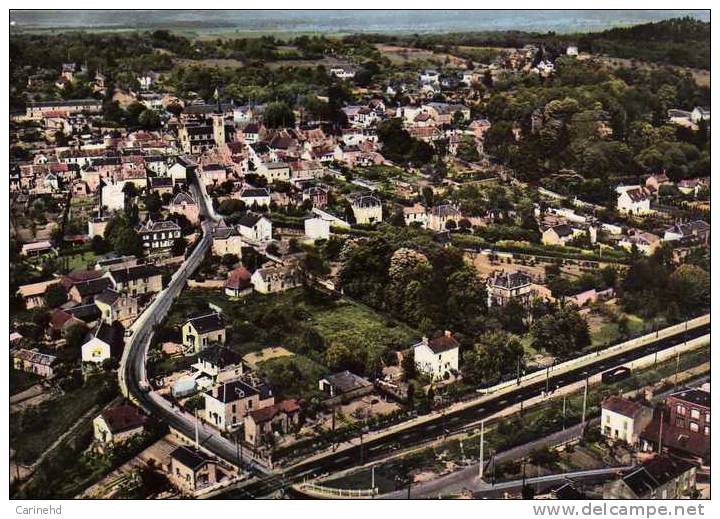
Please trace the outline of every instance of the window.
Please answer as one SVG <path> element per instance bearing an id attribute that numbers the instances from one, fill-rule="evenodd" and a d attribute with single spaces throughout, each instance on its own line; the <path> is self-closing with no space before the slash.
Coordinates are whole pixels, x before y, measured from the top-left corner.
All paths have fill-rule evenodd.
<path id="1" fill-rule="evenodd" d="M 705 426 L 703 431 L 705 436 L 710 436 L 710 428 L 707 426 Z"/>
<path id="2" fill-rule="evenodd" d="M 705 417 L 705 421 L 706 423 L 710 423 L 710 413 L 708 413 L 710 412 L 706 413 Z"/>
<path id="3" fill-rule="evenodd" d="M 690 413 L 690 417 L 693 419 L 697 419 L 696 420 L 700 418 L 700 414 L 699 410 L 695 409 L 691 409 Z"/>
<path id="4" fill-rule="evenodd" d="M 695 422 L 690 422 L 689 426 L 690 430 L 694 432 L 698 432 L 699 431 L 699 427 L 697 423 Z"/>
<path id="5" fill-rule="evenodd" d="M 624 421 L 623 426 L 623 428 L 626 432 L 628 429 L 629 422 L 628 421 Z"/>
<path id="6" fill-rule="evenodd" d="M 676 410 L 677 414 L 682 415 L 684 416 L 686 413 L 686 408 L 682 405 L 677 405 Z"/>

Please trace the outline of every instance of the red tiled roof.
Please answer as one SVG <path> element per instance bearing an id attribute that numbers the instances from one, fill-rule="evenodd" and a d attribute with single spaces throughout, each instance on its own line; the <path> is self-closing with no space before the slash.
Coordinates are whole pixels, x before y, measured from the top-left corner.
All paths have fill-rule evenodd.
<path id="1" fill-rule="evenodd" d="M 116 433 L 137 428 L 144 425 L 148 418 L 138 409 L 129 405 L 121 405 L 117 407 L 105 410 L 101 415 L 111 432 Z"/>
<path id="2" fill-rule="evenodd" d="M 243 267 L 240 267 L 230 272 L 229 276 L 224 286 L 225 288 L 236 289 L 241 289 L 249 287 L 251 283 L 250 284 L 251 275 L 249 271 Z"/>
<path id="3" fill-rule="evenodd" d="M 300 407 L 297 400 L 285 400 L 272 406 L 259 409 L 249 413 L 255 423 L 263 423 L 268 421 L 275 417 L 278 414 L 282 413 L 287 414 L 291 414 L 299 411 Z"/>
<path id="4" fill-rule="evenodd" d="M 634 418 L 643 408 L 642 404 L 618 396 L 612 395 L 602 402 L 602 408 L 609 410 L 630 418 Z"/>

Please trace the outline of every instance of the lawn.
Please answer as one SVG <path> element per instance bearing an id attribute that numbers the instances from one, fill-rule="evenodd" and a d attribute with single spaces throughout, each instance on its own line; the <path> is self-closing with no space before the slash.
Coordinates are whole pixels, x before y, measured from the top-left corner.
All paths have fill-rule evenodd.
<path id="1" fill-rule="evenodd" d="M 420 332 L 390 318 L 387 318 L 366 306 L 343 298 L 331 307 L 312 314 L 313 325 L 328 343 L 343 343 L 351 349 L 360 348 L 366 348 L 372 351 L 389 349 L 394 350 L 406 349 L 414 344 L 421 336 Z"/>
<path id="2" fill-rule="evenodd" d="M 89 263 L 95 265 L 97 256 L 93 251 L 87 251 L 82 253 L 64 256 L 60 257 L 62 261 L 67 261 L 66 265 L 68 272 L 79 269 L 86 269 Z"/>
<path id="3" fill-rule="evenodd" d="M 411 328 L 368 307 L 345 298 L 335 301 L 320 293 L 299 288 L 282 293 L 268 295 L 254 294 L 242 300 L 229 300 L 219 291 L 196 289 L 185 291 L 173 306 L 169 317 L 157 335 L 157 342 L 168 340 L 179 341 L 179 326 L 191 315 L 210 311 L 208 303 L 214 303 L 222 309 L 228 323 L 227 345 L 244 355 L 268 347 L 283 347 L 296 354 L 301 355 L 318 366 L 325 367 L 325 351 L 332 345 L 343 345 L 364 364 L 365 359 L 376 359 L 387 351 L 408 348 L 422 335 Z"/>
<path id="4" fill-rule="evenodd" d="M 623 334 L 620 333 L 619 324 L 611 321 L 606 318 L 602 317 L 599 319 L 593 319 L 591 322 L 591 345 L 593 348 L 597 346 L 610 345 L 621 341 Z M 624 336 L 633 336 L 643 332 L 646 325 L 642 318 L 631 314 L 624 314 L 628 317 L 627 328 L 627 332 Z"/>

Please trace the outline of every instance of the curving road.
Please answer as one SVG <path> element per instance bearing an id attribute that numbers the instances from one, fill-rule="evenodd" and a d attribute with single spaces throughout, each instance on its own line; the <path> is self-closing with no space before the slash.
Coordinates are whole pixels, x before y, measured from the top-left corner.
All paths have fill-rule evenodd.
<path id="1" fill-rule="evenodd" d="M 211 246 L 212 240 L 212 222 L 218 219 L 203 185 L 194 178 L 190 188 L 199 206 L 199 211 L 203 218 L 201 222 L 202 236 L 192 252 L 173 275 L 167 287 L 159 293 L 129 329 L 131 335 L 126 340 L 126 344 L 118 371 L 121 390 L 125 396 L 144 409 L 147 413 L 164 422 L 189 438 L 195 438 L 196 420 L 194 416 L 179 409 L 151 390 L 146 373 L 146 356 L 154 331 L 155 326 L 165 318 L 174 300 L 179 296 L 185 285 L 188 278 L 202 262 Z M 255 473 L 266 475 L 272 473 L 262 460 L 258 459 L 245 449 L 241 453 L 236 444 L 221 436 L 218 431 L 197 420 L 199 442 L 203 448 L 220 458 L 235 465 L 244 465 Z"/>

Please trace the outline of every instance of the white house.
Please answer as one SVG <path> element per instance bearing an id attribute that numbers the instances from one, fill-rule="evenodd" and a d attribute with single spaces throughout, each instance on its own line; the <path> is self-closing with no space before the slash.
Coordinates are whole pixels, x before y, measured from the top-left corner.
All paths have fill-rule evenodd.
<path id="1" fill-rule="evenodd" d="M 265 188 L 244 188 L 239 195 L 239 200 L 246 204 L 246 206 L 252 207 L 253 205 L 257 205 L 258 207 L 269 206 L 271 200 L 271 196 L 269 190 Z"/>
<path id="2" fill-rule="evenodd" d="M 312 239 L 329 239 L 330 233 L 330 221 L 319 217 L 312 218 L 309 218 L 304 221 L 305 233 L 306 236 Z"/>
<path id="3" fill-rule="evenodd" d="M 710 121 L 710 109 L 701 107 L 695 107 L 691 113 L 691 118 L 692 122 L 698 124 L 701 120 Z"/>
<path id="4" fill-rule="evenodd" d="M 641 404 L 622 397 L 613 395 L 601 403 L 601 422 L 600 426 L 602 434 L 606 437 L 611 439 L 624 441 L 631 445 L 637 444 L 639 435 L 651 421 L 653 416 L 652 409 Z"/>
<path id="5" fill-rule="evenodd" d="M 357 196 L 352 201 L 352 208 L 355 219 L 358 224 L 368 224 L 382 222 L 382 203 L 377 197 L 370 195 Z"/>
<path id="6" fill-rule="evenodd" d="M 621 212 L 637 215 L 647 214 L 651 212 L 650 207 L 650 191 L 641 186 L 619 186 L 615 189 L 618 194 L 617 203 L 617 209 Z"/>
<path id="7" fill-rule="evenodd" d="M 114 326 L 101 322 L 91 334 L 88 340 L 81 346 L 81 357 L 83 362 L 99 364 L 112 357 L 113 351 L 117 347 L 122 345 L 123 340 L 122 335 L 122 330 L 119 326 Z"/>
<path id="8" fill-rule="evenodd" d="M 238 223 L 238 229 L 241 236 L 248 239 L 256 241 L 267 241 L 272 239 L 272 222 L 267 218 L 261 215 L 248 214 L 241 217 Z"/>
<path id="9" fill-rule="evenodd" d="M 120 211 L 124 210 L 125 204 L 125 194 L 123 190 L 124 182 L 113 184 L 109 184 L 102 187 L 101 198 L 101 205 L 106 207 L 108 211 Z"/>
<path id="10" fill-rule="evenodd" d="M 417 369 L 422 372 L 431 376 L 435 380 L 442 379 L 454 373 L 457 373 L 459 369 L 459 344 L 450 331 L 445 331 L 443 335 L 430 341 L 427 337 L 423 337 L 421 341 L 414 346 L 414 358 Z"/>

